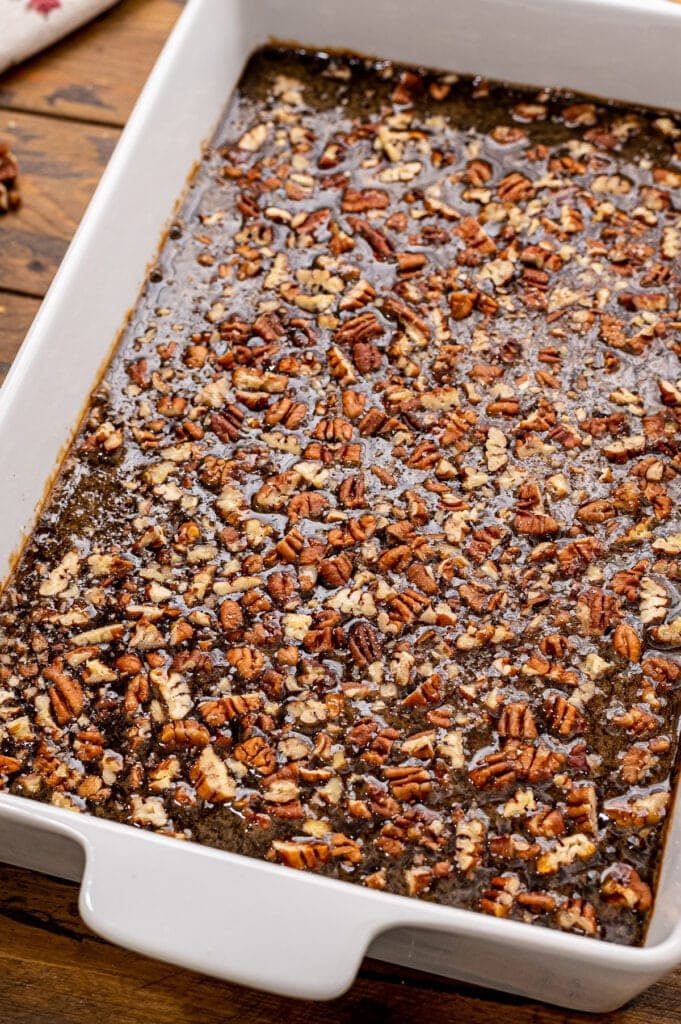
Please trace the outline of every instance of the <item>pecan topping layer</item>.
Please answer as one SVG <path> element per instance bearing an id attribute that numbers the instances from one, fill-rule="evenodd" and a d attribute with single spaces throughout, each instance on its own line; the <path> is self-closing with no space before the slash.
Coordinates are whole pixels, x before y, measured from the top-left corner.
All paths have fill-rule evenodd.
<path id="1" fill-rule="evenodd" d="M 360 61 L 268 50 L 256 55 L 202 164 L 48 505 L 0 604 L 0 786 L 25 796 L 384 890 L 620 942 L 640 942 L 650 910 L 677 750 L 681 636 L 678 489 L 681 412 L 681 126 L 669 116 Z M 0 148 L 0 208 L 17 168 Z"/>

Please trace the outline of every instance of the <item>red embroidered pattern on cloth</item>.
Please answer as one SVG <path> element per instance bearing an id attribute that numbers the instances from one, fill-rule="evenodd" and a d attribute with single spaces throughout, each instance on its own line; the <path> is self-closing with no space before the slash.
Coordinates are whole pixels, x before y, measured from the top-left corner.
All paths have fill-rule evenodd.
<path id="1" fill-rule="evenodd" d="M 61 0 L 28 0 L 28 8 L 33 11 L 46 15 L 51 11 L 61 6 Z"/>

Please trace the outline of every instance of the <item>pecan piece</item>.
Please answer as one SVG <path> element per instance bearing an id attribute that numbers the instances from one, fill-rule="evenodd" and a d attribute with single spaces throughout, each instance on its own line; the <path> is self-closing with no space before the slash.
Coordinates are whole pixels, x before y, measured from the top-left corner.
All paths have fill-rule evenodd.
<path id="1" fill-rule="evenodd" d="M 596 538 L 588 537 L 579 539 L 569 543 L 559 550 L 557 554 L 558 562 L 563 573 L 572 576 L 580 575 L 589 565 L 600 557 L 602 550 L 600 542 Z"/>
<path id="2" fill-rule="evenodd" d="M 555 914 L 556 923 L 563 930 L 580 932 L 589 936 L 595 936 L 598 931 L 598 923 L 595 909 L 592 904 L 580 898 L 575 898 L 562 902 Z"/>
<path id="3" fill-rule="evenodd" d="M 611 597 L 600 590 L 591 589 L 579 595 L 576 607 L 576 614 L 586 634 L 597 636 L 602 635 L 620 618 L 619 604 L 616 598 Z"/>
<path id="4" fill-rule="evenodd" d="M 301 870 L 305 869 L 312 870 L 317 868 L 328 861 L 330 853 L 328 844 L 316 841 L 291 841 L 275 840 L 272 844 L 272 849 L 276 858 L 282 863 L 290 867 Z"/>
<path id="5" fill-rule="evenodd" d="M 568 792 L 566 798 L 567 806 L 566 813 L 576 827 L 579 832 L 589 835 L 597 835 L 598 830 L 596 790 L 593 785 L 573 786 Z"/>
<path id="6" fill-rule="evenodd" d="M 218 728 L 226 722 L 239 718 L 258 710 L 262 704 L 262 698 L 257 694 L 246 694 L 242 695 L 230 695 L 214 700 L 203 701 L 197 709 L 208 725 L 214 728 Z"/>
<path id="7" fill-rule="evenodd" d="M 662 820 L 666 815 L 670 800 L 670 794 L 666 791 L 658 791 L 639 797 L 618 797 L 605 801 L 602 806 L 602 813 L 622 827 L 627 828 L 638 829 L 656 824 Z"/>
<path id="8" fill-rule="evenodd" d="M 389 204 L 389 199 L 388 195 L 385 191 L 374 189 L 356 190 L 351 188 L 347 188 L 344 193 L 341 205 L 343 212 L 360 213 L 375 209 L 385 209 Z"/>
<path id="9" fill-rule="evenodd" d="M 642 647 L 640 639 L 634 629 L 629 624 L 621 623 L 616 626 L 613 635 L 613 646 L 616 652 L 622 657 L 629 661 L 634 662 L 640 661 Z"/>
<path id="10" fill-rule="evenodd" d="M 358 342 L 352 346 L 352 356 L 354 365 L 360 374 L 365 375 L 374 371 L 380 368 L 382 363 L 382 355 L 380 350 L 374 344 L 367 342 Z"/>
<path id="11" fill-rule="evenodd" d="M 232 404 L 224 407 L 220 413 L 215 412 L 211 413 L 209 420 L 209 427 L 212 432 L 216 434 L 221 441 L 225 442 L 237 440 L 244 418 L 244 413 Z"/>
<path id="12" fill-rule="evenodd" d="M 451 292 L 449 298 L 450 312 L 452 319 L 459 321 L 465 319 L 472 314 L 475 307 L 476 296 L 476 292 L 459 290 Z"/>
<path id="13" fill-rule="evenodd" d="M 332 610 L 326 610 L 315 614 L 314 626 L 306 633 L 303 642 L 304 647 L 308 651 L 318 653 L 329 652 L 340 648 L 343 642 L 343 630 L 338 624 L 340 620 L 340 616 Z"/>
<path id="14" fill-rule="evenodd" d="M 538 843 L 531 843 L 526 839 L 518 835 L 493 836 L 489 841 L 489 849 L 492 856 L 507 860 L 534 860 L 542 850 Z"/>
<path id="15" fill-rule="evenodd" d="M 643 674 L 651 679 L 663 688 L 668 689 L 678 680 L 681 675 L 681 665 L 667 658 L 660 656 L 648 656 L 642 665 Z"/>
<path id="16" fill-rule="evenodd" d="M 162 746 L 171 751 L 188 749 L 198 747 L 206 747 L 210 741 L 210 733 L 204 725 L 194 720 L 187 719 L 168 723 L 163 726 L 160 735 L 160 742 Z"/>
<path id="17" fill-rule="evenodd" d="M 510 173 L 500 180 L 496 190 L 499 197 L 503 202 L 516 204 L 533 197 L 535 193 L 535 189 L 533 184 L 527 177 L 516 171 Z"/>
<path id="18" fill-rule="evenodd" d="M 297 561 L 304 546 L 304 538 L 298 529 L 294 528 L 287 533 L 274 547 L 281 560 L 288 563 L 292 563 Z"/>
<path id="19" fill-rule="evenodd" d="M 553 694 L 544 703 L 544 709 L 550 728 L 561 736 L 569 737 L 584 731 L 586 724 L 585 719 L 574 705 L 570 704 L 562 694 Z"/>
<path id="20" fill-rule="evenodd" d="M 457 821 L 455 839 L 456 862 L 459 870 L 466 874 L 470 874 L 480 865 L 483 855 L 486 830 L 484 822 L 476 818 L 464 819 Z"/>
<path id="21" fill-rule="evenodd" d="M 605 901 L 614 905 L 642 912 L 649 910 L 652 905 L 652 895 L 650 887 L 644 883 L 635 869 L 626 863 L 619 862 L 609 866 L 601 876 L 601 892 Z"/>
<path id="22" fill-rule="evenodd" d="M 295 495 L 289 500 L 286 511 L 291 523 L 295 523 L 302 519 L 318 519 L 329 506 L 329 501 L 325 496 L 316 492 L 302 492 Z"/>
<path id="23" fill-rule="evenodd" d="M 576 517 L 586 524 L 599 524 L 613 519 L 616 515 L 616 511 L 613 505 L 610 501 L 603 499 L 597 499 L 581 505 L 576 514 Z"/>
<path id="24" fill-rule="evenodd" d="M 393 432 L 400 428 L 400 424 L 399 420 L 389 416 L 384 412 L 376 408 L 370 408 L 365 414 L 359 424 L 359 432 L 364 436 L 375 436 L 378 434 L 385 434 Z"/>
<path id="25" fill-rule="evenodd" d="M 267 590 L 274 601 L 281 605 L 285 605 L 295 597 L 297 589 L 297 583 L 296 578 L 292 572 L 274 572 L 268 577 L 267 584 Z"/>
<path id="26" fill-rule="evenodd" d="M 344 507 L 353 509 L 366 507 L 365 492 L 365 481 L 364 474 L 361 472 L 357 474 L 346 478 L 341 482 L 338 492 L 338 496 L 339 500 Z"/>
<path id="27" fill-rule="evenodd" d="M 633 735 L 639 735 L 648 732 L 654 732 L 658 726 L 658 720 L 654 714 L 644 707 L 635 705 L 626 711 L 620 714 L 613 716 L 612 723 L 616 728 L 625 729 Z"/>
<path id="28" fill-rule="evenodd" d="M 517 776 L 516 766 L 513 758 L 506 753 L 501 751 L 486 756 L 478 766 L 469 772 L 470 781 L 477 788 L 488 788 L 499 789 L 514 783 Z"/>
<path id="29" fill-rule="evenodd" d="M 561 753 L 552 750 L 542 743 L 535 747 L 530 744 L 518 745 L 517 741 L 509 739 L 506 744 L 504 750 L 505 756 L 511 759 L 518 774 L 527 778 L 529 782 L 534 784 L 546 780 L 556 773 L 564 762 L 566 757 Z"/>
<path id="30" fill-rule="evenodd" d="M 377 565 L 384 574 L 389 571 L 400 572 L 409 566 L 413 559 L 413 555 L 411 546 L 405 544 L 393 547 L 388 549 L 379 556 Z"/>
<path id="31" fill-rule="evenodd" d="M 319 565 L 319 573 L 321 578 L 326 585 L 331 588 L 341 587 L 345 585 L 351 577 L 353 570 L 353 564 L 351 559 L 344 553 L 332 558 L 323 559 Z"/>
<path id="32" fill-rule="evenodd" d="M 645 576 L 641 579 L 640 588 L 640 614 L 641 622 L 647 625 L 649 624 L 663 621 L 670 603 L 669 594 L 663 585 L 649 576 Z"/>
<path id="33" fill-rule="evenodd" d="M 240 629 L 243 624 L 243 614 L 240 605 L 236 602 L 232 600 L 225 600 L 221 605 L 219 611 L 219 617 L 222 628 L 227 632 L 231 632 Z"/>
<path id="34" fill-rule="evenodd" d="M 532 711 L 527 702 L 520 701 L 511 703 L 505 705 L 498 723 L 497 731 L 501 737 L 524 738 L 534 738 L 538 735 Z"/>
<path id="35" fill-rule="evenodd" d="M 420 317 L 406 304 L 391 296 L 387 296 L 383 301 L 383 311 L 386 316 L 400 323 L 408 337 L 421 344 L 430 339 L 431 335 L 431 329 L 427 322 Z"/>
<path id="36" fill-rule="evenodd" d="M 555 898 L 544 892 L 527 892 L 525 893 L 519 893 L 517 899 L 518 904 L 533 914 L 540 914 L 549 913 L 555 910 L 556 906 Z"/>
<path id="37" fill-rule="evenodd" d="M 384 334 L 384 329 L 374 312 L 365 312 L 344 322 L 335 332 L 335 340 L 339 343 L 353 346 L 361 342 L 367 342 L 380 337 Z"/>
<path id="38" fill-rule="evenodd" d="M 577 860 L 585 860 L 591 858 L 597 851 L 597 845 L 585 835 L 578 833 L 558 839 L 555 845 L 540 856 L 536 863 L 536 871 L 541 875 L 558 872 L 562 867 L 572 864 Z"/>
<path id="39" fill-rule="evenodd" d="M 621 772 L 623 780 L 630 785 L 642 781 L 660 762 L 646 746 L 632 746 L 623 754 Z"/>
<path id="40" fill-rule="evenodd" d="M 245 647 L 236 647 L 231 649 L 226 653 L 227 660 L 241 678 L 247 680 L 251 680 L 257 677 L 263 670 L 265 663 L 263 655 L 256 649 Z"/>
<path id="41" fill-rule="evenodd" d="M 229 773 L 225 764 L 211 746 L 206 746 L 190 773 L 190 777 L 195 786 L 199 798 L 212 803 L 223 803 L 233 798 L 236 794 L 236 785 Z"/>
<path id="42" fill-rule="evenodd" d="M 490 882 L 490 888 L 484 891 L 480 901 L 480 909 L 485 913 L 498 917 L 507 917 L 520 890 L 520 881 L 516 875 L 505 875 L 492 878 Z"/>
<path id="43" fill-rule="evenodd" d="M 527 829 L 532 835 L 539 836 L 546 838 L 555 838 L 563 834 L 566 829 L 562 813 L 558 808 L 544 808 L 527 820 Z"/>
<path id="44" fill-rule="evenodd" d="M 58 724 L 63 726 L 73 719 L 79 716 L 83 710 L 84 704 L 84 694 L 79 682 L 66 674 L 55 669 L 45 669 L 43 675 L 52 682 L 53 686 L 49 688 L 48 693 Z"/>
<path id="45" fill-rule="evenodd" d="M 332 442 L 337 442 L 348 441 L 352 436 L 352 425 L 347 421 L 341 418 L 322 419 L 316 426 L 311 436 L 317 439 Z"/>
<path id="46" fill-rule="evenodd" d="M 394 250 L 394 246 L 384 234 L 372 226 L 368 221 L 353 214 L 349 214 L 347 218 L 348 223 L 352 229 L 354 231 L 365 239 L 377 258 L 380 260 L 391 258 Z"/>
<path id="47" fill-rule="evenodd" d="M 351 627 L 348 637 L 348 649 L 358 667 L 364 667 L 382 659 L 382 649 L 376 632 L 367 622 L 358 622 Z"/>
<path id="48" fill-rule="evenodd" d="M 266 411 L 264 417 L 264 422 L 268 425 L 275 425 L 280 424 L 289 429 L 294 430 L 301 425 L 307 414 L 307 408 L 303 403 L 297 402 L 287 398 L 282 398 L 274 402 Z"/>
<path id="49" fill-rule="evenodd" d="M 417 563 L 409 566 L 407 573 L 407 579 L 427 595 L 433 596 L 439 592 L 439 588 L 429 569 L 421 563 Z"/>
<path id="50" fill-rule="evenodd" d="M 409 802 L 424 799 L 432 789 L 432 782 L 428 771 L 424 768 L 405 766 L 389 766 L 384 769 L 384 774 L 387 780 L 391 791 L 398 800 Z"/>
<path id="51" fill-rule="evenodd" d="M 560 529 L 558 522 L 551 516 L 546 514 L 527 512 L 520 512 L 515 515 L 513 522 L 514 529 L 519 533 L 531 536 L 549 535 L 558 533 Z"/>
<path id="52" fill-rule="evenodd" d="M 234 758 L 243 763 L 263 776 L 270 776 L 276 768 L 276 753 L 262 736 L 254 736 L 237 745 L 234 749 Z"/>

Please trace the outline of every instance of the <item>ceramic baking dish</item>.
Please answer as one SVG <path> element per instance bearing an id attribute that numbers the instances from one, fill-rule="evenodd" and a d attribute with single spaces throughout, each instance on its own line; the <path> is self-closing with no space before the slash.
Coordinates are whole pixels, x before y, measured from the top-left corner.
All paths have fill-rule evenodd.
<path id="1" fill-rule="evenodd" d="M 128 310 L 134 305 L 144 274 L 203 143 L 208 139 L 250 52 L 273 37 L 319 48 L 341 48 L 433 67 L 476 73 L 526 84 L 563 86 L 602 96 L 676 109 L 681 108 L 681 8 L 662 0 L 338 0 L 190 0 L 139 101 L 87 213 L 0 395 L 0 579 L 6 575 L 35 514 Z M 0 860 L 82 881 L 79 907 L 87 924 L 102 936 L 137 951 L 234 981 L 285 994 L 318 999 L 334 997 L 350 986 L 364 954 L 583 1010 L 604 1012 L 624 1003 L 681 961 L 681 814 L 673 814 L 652 923 L 645 948 L 626 947 L 379 892 L 167 838 L 0 793 Z"/>

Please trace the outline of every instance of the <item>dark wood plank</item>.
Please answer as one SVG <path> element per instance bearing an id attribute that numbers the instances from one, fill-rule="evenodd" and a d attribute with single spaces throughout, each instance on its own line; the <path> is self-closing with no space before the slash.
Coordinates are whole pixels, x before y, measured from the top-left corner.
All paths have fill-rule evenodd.
<path id="1" fill-rule="evenodd" d="M 453 1021 L 484 1024 L 501 1015 L 511 1024 L 559 1024 L 600 1019 L 612 1024 L 675 1024 L 681 1020 L 681 1008 L 678 997 L 681 973 L 677 972 L 619 1013 L 599 1018 L 575 1014 L 368 960 L 351 990 L 342 998 L 330 1003 L 307 1003 L 276 997 L 209 979 L 112 947 L 88 931 L 78 916 L 76 886 L 3 865 L 0 869 L 0 959 L 2 1024 L 84 1024 L 159 1024 L 203 1024 L 208 1021 L 225 1024 L 285 1021 L 290 1024 L 362 1024 L 368 1022 L 398 1024 L 449 1024 Z"/>
<path id="2" fill-rule="evenodd" d="M 119 136 L 119 129 L 65 121 L 23 113 L 0 112 L 0 137 L 9 140 L 19 162 L 22 205 L 17 212 L 5 215 L 0 223 L 0 288 L 42 297 L 48 287 Z"/>
<path id="3" fill-rule="evenodd" d="M 40 299 L 0 292 L 0 383 L 2 382 L 21 343 L 40 305 Z M 0 224 L 0 237 L 3 228 Z"/>
<path id="4" fill-rule="evenodd" d="M 125 0 L 120 5 L 42 54 L 0 76 L 0 107 L 96 121 L 119 126 L 124 124 L 163 43 L 181 11 L 182 0 Z"/>

